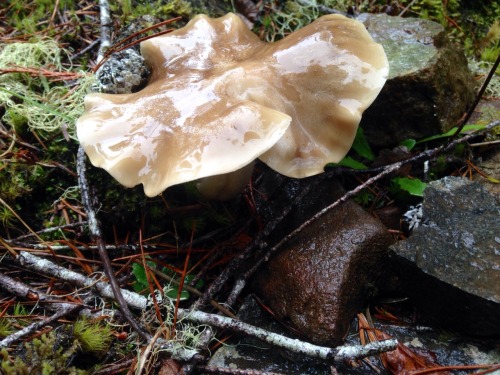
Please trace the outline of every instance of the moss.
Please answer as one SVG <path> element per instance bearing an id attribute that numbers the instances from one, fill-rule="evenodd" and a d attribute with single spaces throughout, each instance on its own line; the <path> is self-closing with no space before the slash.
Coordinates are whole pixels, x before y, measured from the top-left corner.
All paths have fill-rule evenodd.
<path id="1" fill-rule="evenodd" d="M 90 321 L 84 318 L 80 318 L 75 323 L 73 329 L 73 335 L 77 340 L 82 350 L 86 352 L 92 352 L 103 353 L 109 349 L 113 336 L 111 332 L 111 328 L 107 325 L 102 324 Z"/>
<path id="2" fill-rule="evenodd" d="M 128 24 L 128 21 L 147 16 L 161 20 L 165 20 L 179 16 L 189 18 L 193 15 L 193 9 L 190 3 L 184 0 L 177 0 L 167 1 L 163 0 L 147 1 L 122 0 L 117 4 L 111 4 L 111 10 L 123 19 L 124 24 Z"/>
<path id="3" fill-rule="evenodd" d="M 46 375 L 44 374 L 79 375 L 88 374 L 89 372 L 77 368 L 71 365 L 71 361 L 78 350 L 78 343 L 75 341 L 67 347 L 61 346 L 52 330 L 49 334 L 41 334 L 40 338 L 35 338 L 30 342 L 24 344 L 24 349 L 23 353 L 16 356 L 11 356 L 5 348 L 0 351 L 1 362 L 0 367 L 2 374 L 11 375 L 30 375 L 35 374 Z"/>
<path id="4" fill-rule="evenodd" d="M 42 30 L 50 34 L 56 34 L 57 30 L 47 30 L 47 21 L 54 11 L 55 5 L 57 3 L 59 11 L 66 10 L 74 11 L 76 2 L 69 0 L 61 0 L 57 2 L 55 0 L 33 0 L 20 2 L 16 1 L 8 1 L 8 6 L 5 6 L 6 13 L 4 19 L 7 20 L 9 25 L 17 30 L 21 34 L 34 34 L 38 31 Z"/>

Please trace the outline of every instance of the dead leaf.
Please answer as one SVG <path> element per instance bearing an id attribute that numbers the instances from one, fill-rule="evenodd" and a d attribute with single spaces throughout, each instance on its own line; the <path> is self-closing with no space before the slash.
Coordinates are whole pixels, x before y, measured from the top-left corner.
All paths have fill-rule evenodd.
<path id="1" fill-rule="evenodd" d="M 395 375 L 410 375 L 414 372 L 432 368 L 438 368 L 442 366 L 433 361 L 429 353 L 427 356 L 421 353 L 417 353 L 403 344 L 399 343 L 395 350 L 381 354 L 380 357 L 382 363 L 386 370 Z M 381 341 L 393 338 L 391 336 L 370 326 L 366 318 L 363 314 L 358 314 L 360 335 L 367 334 L 370 341 Z M 452 373 L 446 371 L 436 371 L 428 373 L 429 375 L 433 374 L 448 375 Z"/>
<path id="2" fill-rule="evenodd" d="M 172 359 L 166 359 L 162 361 L 161 367 L 158 373 L 158 375 L 175 375 L 179 374 L 179 375 L 183 375 L 184 374 L 183 370 L 180 374 L 179 372 L 180 371 L 182 366 L 176 361 Z"/>

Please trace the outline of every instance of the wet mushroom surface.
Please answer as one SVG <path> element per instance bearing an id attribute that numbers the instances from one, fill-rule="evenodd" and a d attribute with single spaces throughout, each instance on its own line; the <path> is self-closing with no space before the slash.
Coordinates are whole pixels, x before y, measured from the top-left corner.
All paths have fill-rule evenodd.
<path id="1" fill-rule="evenodd" d="M 141 52 L 152 72 L 149 83 L 143 90 L 130 94 L 91 94 L 86 97 L 86 112 L 77 122 L 78 137 L 92 163 L 105 169 L 122 184 L 129 187 L 142 183 L 148 196 L 154 196 L 173 185 L 206 177 L 233 172 L 247 165 L 258 157 L 272 168 L 287 176 L 301 178 L 322 172 L 326 163 L 340 161 L 350 148 L 362 113 L 373 101 L 381 89 L 388 73 L 388 63 L 382 47 L 374 42 L 360 22 L 338 15 L 324 16 L 280 41 L 266 44 L 249 30 L 239 17 L 230 13 L 223 17 L 212 19 L 203 15 L 197 16 L 184 27 L 169 34 L 141 42 Z"/>

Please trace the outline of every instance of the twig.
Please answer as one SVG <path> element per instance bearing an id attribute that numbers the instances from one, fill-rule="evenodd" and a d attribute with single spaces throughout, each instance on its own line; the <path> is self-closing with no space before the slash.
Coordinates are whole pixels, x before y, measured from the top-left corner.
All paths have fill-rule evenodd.
<path id="1" fill-rule="evenodd" d="M 316 1 L 313 2 L 309 0 L 299 0 L 297 1 L 300 5 L 305 6 L 312 6 L 317 7 L 317 8 L 321 13 L 330 14 L 340 14 L 346 17 L 352 17 L 351 15 L 345 12 L 332 8 L 326 6 L 322 4 L 317 4 Z"/>
<path id="2" fill-rule="evenodd" d="M 134 362 L 134 359 L 126 359 L 121 362 L 115 363 L 112 365 L 106 366 L 106 365 L 96 372 L 95 375 L 113 375 L 121 373 L 125 370 L 130 369 Z"/>
<path id="3" fill-rule="evenodd" d="M 466 114 L 460 123 L 456 131 L 451 138 L 452 140 L 458 136 L 473 114 L 486 89 L 495 73 L 497 68 L 500 63 L 500 53 L 499 53 L 495 62 L 489 72 L 487 78 L 486 78 L 477 94 L 474 102 L 467 112 Z"/>
<path id="4" fill-rule="evenodd" d="M 38 291 L 33 290 L 24 284 L 10 277 L 0 273 L 0 286 L 12 294 L 22 298 L 26 298 L 30 300 L 34 300 L 38 302 L 50 302 L 51 304 L 47 306 L 50 310 L 55 310 L 56 312 L 51 318 L 31 324 L 27 327 L 8 336 L 0 342 L 0 347 L 7 347 L 11 345 L 16 341 L 19 340 L 35 331 L 67 314 L 77 311 L 83 307 L 83 305 L 60 302 L 55 302 L 52 297 Z"/>
<path id="5" fill-rule="evenodd" d="M 98 53 L 97 62 L 99 62 L 103 59 L 106 52 L 109 48 L 111 44 L 111 30 L 113 25 L 110 13 L 108 1 L 106 0 L 99 0 L 100 16 L 100 42 L 101 42 Z"/>
<path id="6" fill-rule="evenodd" d="M 96 291 L 101 296 L 107 298 L 116 299 L 114 292 L 110 284 L 105 282 L 96 280 L 65 268 L 54 263 L 48 260 L 34 255 L 25 251 L 21 251 L 17 259 L 22 266 L 45 275 L 51 276 L 68 282 L 76 286 L 83 288 L 90 288 Z M 135 308 L 143 310 L 147 307 L 147 301 L 145 297 L 122 288 L 121 294 L 127 304 Z"/>
<path id="7" fill-rule="evenodd" d="M 332 348 L 320 346 L 301 341 L 297 339 L 292 339 L 230 318 L 198 311 L 193 311 L 179 310 L 179 316 L 184 319 L 194 322 L 231 330 L 236 332 L 243 333 L 274 346 L 289 350 L 302 355 L 327 361 L 328 362 L 339 362 L 348 359 L 358 359 L 385 352 L 390 351 L 395 349 L 397 345 L 397 340 L 393 339 L 389 340 L 372 342 L 366 345 L 341 346 L 336 348 Z"/>
<path id="8" fill-rule="evenodd" d="M 417 0 L 413 0 L 397 15 L 400 17 L 402 17 L 409 9 L 415 2 Z"/>
<path id="9" fill-rule="evenodd" d="M 102 237 L 102 232 L 90 199 L 89 186 L 86 179 L 86 171 L 85 162 L 86 158 L 84 150 L 80 145 L 77 156 L 77 162 L 78 180 L 81 192 L 82 204 L 86 211 L 89 224 L 89 229 L 98 248 L 99 255 L 103 263 L 105 272 L 119 306 L 120 310 L 125 318 L 136 332 L 146 341 L 150 341 L 152 336 L 141 327 L 134 318 L 128 307 L 127 303 L 122 294 L 122 292 L 117 281 L 107 252 L 105 243 Z"/>
<path id="10" fill-rule="evenodd" d="M 20 241 L 19 242 L 17 238 L 12 240 L 6 241 L 14 246 L 18 247 L 22 247 L 27 249 L 42 250 L 46 250 L 50 248 L 45 244 L 33 243 L 27 243 Z M 98 250 L 98 247 L 95 245 L 76 246 L 76 245 L 71 246 L 65 245 L 52 245 L 51 243 L 50 247 L 54 252 L 62 251 L 71 250 L 75 248 L 79 250 Z M 106 251 L 120 250 L 124 250 L 134 252 L 137 250 L 139 246 L 134 244 L 126 244 L 114 245 L 106 244 Z M 152 251 L 154 250 L 158 250 L 158 247 L 153 245 L 144 245 L 144 248 Z M 89 225 L 86 221 L 84 225 Z M 29 235 L 25 235 L 24 237 Z"/>
<path id="11" fill-rule="evenodd" d="M 267 259 L 287 242 L 315 221 L 339 205 L 357 194 L 364 189 L 372 184 L 376 181 L 398 170 L 403 166 L 407 164 L 416 162 L 421 160 L 430 159 L 438 155 L 449 151 L 459 144 L 465 142 L 486 132 L 499 125 L 500 121 L 496 121 L 491 123 L 482 130 L 465 136 L 459 139 L 452 141 L 448 145 L 425 151 L 407 159 L 381 168 L 377 168 L 377 171 L 381 170 L 378 174 L 370 178 L 360 185 L 345 194 L 337 200 L 317 213 L 283 238 L 274 246 L 266 252 L 265 256 L 260 256 L 253 264 L 251 268 L 246 271 L 243 275 L 239 277 L 225 302 L 230 306 L 234 303 L 246 284 L 246 280 L 250 278 L 266 259 Z"/>
<path id="12" fill-rule="evenodd" d="M 12 278 L 0 272 L 0 287 L 4 289 L 10 293 L 19 297 L 23 298 L 40 303 L 51 303 L 47 307 L 50 309 L 57 311 L 62 308 L 66 308 L 71 307 L 75 305 L 74 303 L 67 303 L 59 301 L 55 301 L 53 297 L 42 292 L 33 289 L 29 287 L 23 283 Z"/>
<path id="13" fill-rule="evenodd" d="M 348 358 L 361 358 L 386 351 L 393 350 L 397 343 L 396 339 L 374 343 L 364 346 L 344 346 L 336 348 L 321 347 L 295 339 L 291 339 L 233 319 L 199 311 L 189 311 L 179 308 L 178 313 L 180 318 L 189 321 L 205 324 L 216 327 L 229 329 L 246 334 L 268 343 L 305 355 L 330 361 L 338 361 Z M 38 257 L 24 251 L 19 254 L 17 259 L 23 266 L 41 273 L 55 277 L 81 287 L 92 287 L 99 295 L 109 298 L 115 298 L 110 285 L 101 281 L 97 281 Z M 123 295 L 129 305 L 143 310 L 147 308 L 147 301 L 145 297 L 130 291 L 122 290 Z M 177 358 L 185 360 L 193 359 L 200 360 L 199 356 L 195 350 L 185 350 L 184 352 L 176 351 Z M 172 351 L 171 344 L 162 340 L 158 340 L 161 348 Z M 202 340 L 205 344 L 211 339 L 212 335 L 207 329 L 207 336 Z"/>
<path id="14" fill-rule="evenodd" d="M 68 282 L 74 285 L 93 289 L 96 293 L 103 297 L 112 299 L 117 301 L 116 295 L 110 284 L 100 281 L 95 280 L 78 273 L 57 265 L 50 261 L 36 256 L 28 252 L 22 251 L 16 259 L 22 265 L 27 268 L 38 272 L 42 274 L 49 275 Z M 192 349 L 178 348 L 171 342 L 160 339 L 157 342 L 160 350 L 168 351 L 174 359 L 184 360 L 187 361 L 198 356 L 197 350 Z M 148 309 L 147 299 L 139 294 L 123 289 L 122 288 L 121 294 L 124 301 L 130 306 L 142 310 Z"/>
<path id="15" fill-rule="evenodd" d="M 54 301 L 53 297 L 39 291 L 35 291 L 24 284 L 10 277 L 0 273 L 0 287 L 1 287 L 10 293 L 19 297 L 37 301 L 38 302 L 44 302 L 48 303 L 47 308 L 56 312 L 53 316 L 47 319 L 31 324 L 23 329 L 16 332 L 8 336 L 0 342 L 0 347 L 7 347 L 26 336 L 31 334 L 48 324 L 66 315 L 77 311 L 84 307 L 83 305 Z"/>
<path id="16" fill-rule="evenodd" d="M 62 225 L 60 226 L 47 228 L 36 232 L 37 235 L 49 233 L 56 231 L 72 228 L 84 226 L 88 224 L 86 221 L 80 221 L 82 222 L 78 222 Z M 7 241 L 11 243 L 16 243 L 26 238 L 34 236 L 34 233 L 27 233 L 29 234 L 22 235 L 12 240 Z M 52 246 L 51 247 L 54 251 L 56 248 Z M 44 249 L 46 247 L 42 245 L 41 245 Z"/>
<path id="17" fill-rule="evenodd" d="M 72 61 L 78 58 L 96 46 L 101 41 L 100 38 L 98 38 L 88 45 L 88 46 L 71 56 L 69 56 L 69 60 Z"/>
<path id="18" fill-rule="evenodd" d="M 268 252 L 271 253 L 275 251 L 309 225 L 337 206 L 354 196 L 364 189 L 372 184 L 376 181 L 400 169 L 403 165 L 425 159 L 431 159 L 437 155 L 449 151 L 459 144 L 467 141 L 474 137 L 478 136 L 479 131 L 475 133 L 470 134 L 451 142 L 445 146 L 441 146 L 431 150 L 424 151 L 408 159 L 386 166 L 383 171 L 367 180 L 362 184 L 351 190 L 343 196 L 333 203 L 321 210 L 312 217 L 286 236 Z M 489 130 L 496 126 L 500 125 L 500 120 L 490 123 L 483 131 Z"/>
<path id="19" fill-rule="evenodd" d="M 278 216 L 268 223 L 262 231 L 258 233 L 250 245 L 249 245 L 236 257 L 232 259 L 228 265 L 216 279 L 211 284 L 200 299 L 196 301 L 192 308 L 194 310 L 205 304 L 217 294 L 230 277 L 238 272 L 240 266 L 250 255 L 254 253 L 255 249 L 263 249 L 266 244 L 264 240 L 290 212 L 294 206 L 292 203 L 282 208 Z M 294 198 L 295 203 L 299 201 L 309 192 L 311 185 L 305 185 Z"/>
<path id="20" fill-rule="evenodd" d="M 239 375 L 283 375 L 283 374 L 271 372 L 262 372 L 257 370 L 251 369 L 246 369 L 228 368 L 202 365 L 197 367 L 202 373 L 207 374 L 216 374 Z"/>
<path id="21" fill-rule="evenodd" d="M 55 321 L 68 314 L 73 313 L 81 309 L 84 305 L 74 305 L 65 307 L 58 311 L 48 318 L 31 324 L 28 326 L 10 335 L 0 342 L 0 347 L 7 347 L 11 345 L 16 341 L 24 337 Z"/>
<path id="22" fill-rule="evenodd" d="M 22 73 L 27 74 L 33 77 L 39 77 L 42 75 L 46 78 L 53 81 L 73 80 L 78 79 L 84 77 L 83 73 L 74 72 L 58 71 L 53 71 L 48 69 L 40 68 L 18 67 L 13 67 L 6 69 L 0 69 L 0 75 L 7 74 L 18 73 Z"/>

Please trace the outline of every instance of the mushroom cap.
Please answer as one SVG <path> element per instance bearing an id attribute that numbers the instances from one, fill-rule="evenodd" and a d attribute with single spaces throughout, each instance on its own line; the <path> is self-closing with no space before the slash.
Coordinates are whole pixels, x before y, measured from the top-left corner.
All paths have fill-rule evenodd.
<path id="1" fill-rule="evenodd" d="M 280 173 L 295 178 L 307 177 L 323 172 L 324 166 L 328 163 L 341 161 L 352 146 L 362 114 L 376 98 L 384 85 L 389 72 L 389 65 L 383 47 L 374 41 L 361 22 L 338 15 L 328 15 L 318 18 L 316 21 L 268 47 L 272 52 L 268 58 L 275 71 L 274 76 L 282 77 L 280 93 L 283 97 L 279 105 L 272 105 L 267 98 L 257 102 L 288 114 L 292 117 L 292 122 L 282 138 L 269 150 L 258 158 Z"/>
<path id="2" fill-rule="evenodd" d="M 130 94 L 89 94 L 85 100 L 85 113 L 77 122 L 77 135 L 92 163 L 105 169 L 122 184 L 129 187 L 142 183 L 147 196 L 157 195 L 171 185 L 239 170 L 258 157 L 279 172 L 292 177 L 304 177 L 322 172 L 325 163 L 339 161 L 351 146 L 362 111 L 372 102 L 385 82 L 388 66 L 382 47 L 373 41 L 361 23 L 336 15 L 325 16 L 279 42 L 268 44 L 258 39 L 235 14 L 229 14 L 221 18 L 211 19 L 203 15 L 197 16 L 184 27 L 166 35 L 153 38 L 141 43 L 141 52 L 152 71 L 149 84 L 139 92 Z"/>

